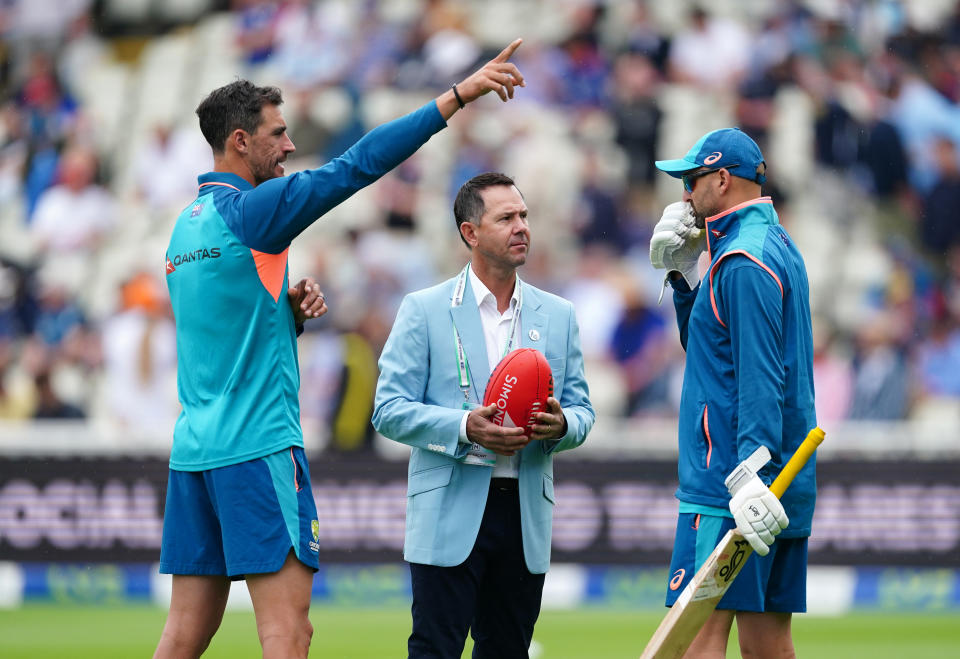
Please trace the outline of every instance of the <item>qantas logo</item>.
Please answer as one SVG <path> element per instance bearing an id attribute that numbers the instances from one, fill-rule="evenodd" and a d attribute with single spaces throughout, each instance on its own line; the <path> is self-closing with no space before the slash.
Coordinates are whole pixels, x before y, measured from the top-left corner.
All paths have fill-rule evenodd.
<path id="1" fill-rule="evenodd" d="M 716 239 L 720 239 L 726 237 L 726 234 L 720 231 L 715 229 L 711 229 L 711 233 L 713 234 Z"/>
<path id="2" fill-rule="evenodd" d="M 177 267 L 190 263 L 219 258 L 221 255 L 221 248 L 216 247 L 210 248 L 202 248 L 175 255 L 172 259 L 168 256 L 166 262 L 166 274 L 168 275 L 176 271 Z"/>

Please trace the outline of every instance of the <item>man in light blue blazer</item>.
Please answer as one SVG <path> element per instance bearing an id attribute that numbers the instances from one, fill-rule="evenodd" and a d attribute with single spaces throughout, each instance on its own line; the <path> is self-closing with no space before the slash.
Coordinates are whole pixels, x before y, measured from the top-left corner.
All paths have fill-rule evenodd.
<path id="1" fill-rule="evenodd" d="M 530 245 L 528 210 L 513 180 L 502 174 L 489 173 L 476 176 L 461 187 L 453 208 L 461 237 L 471 251 L 471 261 L 459 275 L 441 284 L 405 296 L 382 354 L 372 425 L 383 435 L 411 447 L 404 556 L 411 566 L 413 630 L 407 645 L 410 658 L 461 657 L 468 630 L 474 638 L 474 657 L 527 657 L 534 625 L 539 614 L 544 575 L 549 568 L 554 491 L 552 461 L 554 453 L 582 445 L 596 418 L 588 397 L 577 325 L 572 303 L 520 281 L 516 271 L 525 261 Z M 541 350 L 551 367 L 556 398 L 551 397 L 527 436 L 522 428 L 503 428 L 490 421 L 496 406 L 480 407 L 486 384 L 495 366 L 507 352 L 521 347 Z"/>

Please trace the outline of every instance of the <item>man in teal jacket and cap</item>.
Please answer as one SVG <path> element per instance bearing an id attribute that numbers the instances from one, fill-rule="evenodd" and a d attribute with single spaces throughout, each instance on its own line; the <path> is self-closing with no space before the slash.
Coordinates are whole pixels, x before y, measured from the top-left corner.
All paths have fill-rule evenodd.
<path id="1" fill-rule="evenodd" d="M 729 632 L 736 617 L 743 656 L 792 657 L 791 613 L 805 611 L 807 548 L 816 496 L 815 463 L 812 458 L 780 501 L 769 491 L 769 484 L 815 424 L 811 319 L 807 274 L 802 256 L 779 220 L 770 197 L 760 196 L 767 168 L 760 149 L 750 137 L 737 128 L 725 128 L 705 134 L 682 159 L 655 162 L 658 168 L 683 182 L 682 200 L 667 207 L 651 238 L 651 263 L 667 271 L 666 280 L 673 290 L 681 341 L 687 353 L 679 420 L 679 516 L 666 602 L 670 607 L 728 529 L 738 527 L 755 551 L 691 646 L 689 656 L 725 658 Z M 699 260 L 706 249 L 710 264 L 700 281 Z"/>

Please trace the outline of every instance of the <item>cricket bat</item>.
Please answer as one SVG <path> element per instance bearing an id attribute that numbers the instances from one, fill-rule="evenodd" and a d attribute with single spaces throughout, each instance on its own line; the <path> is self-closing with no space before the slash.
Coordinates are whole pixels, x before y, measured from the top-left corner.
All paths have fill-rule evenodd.
<path id="1" fill-rule="evenodd" d="M 680 595 L 657 629 L 639 659 L 677 659 L 683 656 L 753 551 L 750 545 L 735 527 L 729 530 Z M 771 485 L 770 489 L 779 499 L 798 473 L 824 439 L 824 431 L 816 426 L 808 435 Z"/>

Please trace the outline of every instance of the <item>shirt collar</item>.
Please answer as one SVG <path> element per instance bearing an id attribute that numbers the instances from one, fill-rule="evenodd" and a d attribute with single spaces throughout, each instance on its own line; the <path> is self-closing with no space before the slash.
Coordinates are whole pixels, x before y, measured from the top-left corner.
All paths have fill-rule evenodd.
<path id="1" fill-rule="evenodd" d="M 716 215 L 705 218 L 705 223 L 707 234 L 707 248 L 712 260 L 719 241 L 737 232 L 741 224 L 748 221 L 769 224 L 777 224 L 778 222 L 771 197 L 765 196 L 749 200 L 734 206 Z"/>
<path id="2" fill-rule="evenodd" d="M 479 308 L 489 296 L 493 301 L 496 308 L 496 301 L 494 295 L 476 275 L 471 269 L 471 275 L 469 279 L 476 302 Z M 515 284 L 510 304 L 510 309 L 515 308 L 519 300 L 519 296 L 520 282 L 519 277 L 516 277 Z"/>
<path id="3" fill-rule="evenodd" d="M 249 190 L 253 188 L 252 184 L 236 174 L 229 172 L 209 172 L 198 176 L 198 184 L 202 185 L 206 183 L 218 183 L 227 184 L 236 188 L 242 191 Z"/>

